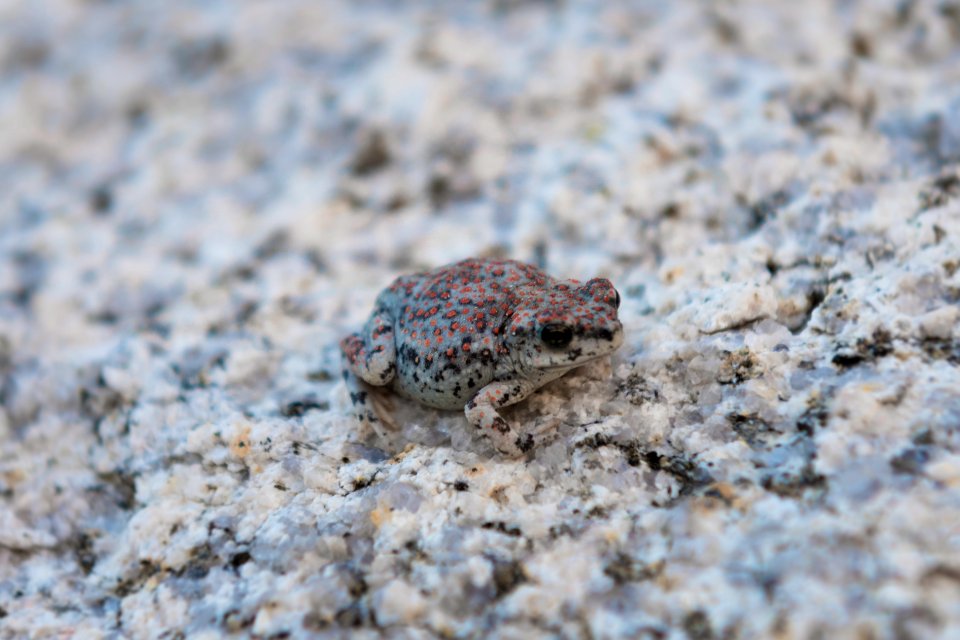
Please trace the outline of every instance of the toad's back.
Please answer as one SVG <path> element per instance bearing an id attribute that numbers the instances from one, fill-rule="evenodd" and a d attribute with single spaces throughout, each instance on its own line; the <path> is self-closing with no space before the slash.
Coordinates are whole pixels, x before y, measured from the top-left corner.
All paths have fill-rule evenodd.
<path id="1" fill-rule="evenodd" d="M 508 260 L 474 260 L 470 259 L 429 272 L 400 277 L 378 297 L 377 306 L 393 311 L 397 357 L 397 375 L 392 386 L 401 393 L 437 408 L 458 409 L 480 388 L 496 377 L 498 364 L 507 365 L 509 354 L 502 339 L 504 326 L 515 309 L 517 287 L 528 285 L 542 287 L 553 279 L 530 265 Z"/>

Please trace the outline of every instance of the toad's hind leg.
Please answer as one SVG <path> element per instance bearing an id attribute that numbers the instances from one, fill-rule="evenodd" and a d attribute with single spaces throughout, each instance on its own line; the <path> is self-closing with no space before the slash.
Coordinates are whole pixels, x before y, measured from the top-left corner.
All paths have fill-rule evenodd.
<path id="1" fill-rule="evenodd" d="M 389 431 L 398 429 L 396 423 L 389 417 L 393 408 L 383 388 L 374 386 L 365 382 L 350 370 L 345 360 L 342 375 L 348 391 L 352 407 L 351 412 L 360 425 L 361 438 L 365 438 L 371 430 L 384 442 L 389 442 L 390 438 Z"/>
<path id="2" fill-rule="evenodd" d="M 359 378 L 368 384 L 381 387 L 392 381 L 396 373 L 396 350 L 392 316 L 386 309 L 380 308 L 369 319 L 361 332 L 352 334 L 343 339 L 340 344 L 347 368 Z"/>
<path id="3" fill-rule="evenodd" d="M 393 320 L 388 311 L 380 308 L 367 322 L 362 332 L 352 334 L 343 339 L 340 344 L 343 357 L 343 377 L 349 391 L 354 414 L 363 427 L 372 428 L 383 440 L 388 438 L 387 429 L 396 429 L 396 425 L 388 417 L 392 407 L 381 388 L 392 381 L 396 373 L 396 350 L 394 341 Z"/>

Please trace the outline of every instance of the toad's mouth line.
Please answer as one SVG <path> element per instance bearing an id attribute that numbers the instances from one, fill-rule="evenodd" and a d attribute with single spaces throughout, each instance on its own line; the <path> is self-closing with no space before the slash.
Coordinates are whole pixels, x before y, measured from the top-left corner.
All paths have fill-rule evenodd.
<path id="1" fill-rule="evenodd" d="M 578 367 L 589 363 L 612 354 L 614 352 L 610 352 L 581 358 L 574 362 L 540 366 L 539 369 L 548 370 L 570 369 Z"/>

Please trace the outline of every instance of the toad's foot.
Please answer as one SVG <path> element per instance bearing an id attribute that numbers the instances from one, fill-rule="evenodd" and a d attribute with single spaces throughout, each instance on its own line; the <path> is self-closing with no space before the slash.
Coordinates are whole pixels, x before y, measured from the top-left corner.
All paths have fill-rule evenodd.
<path id="1" fill-rule="evenodd" d="M 393 408 L 388 392 L 382 388 L 369 385 L 361 380 L 349 370 L 344 368 L 342 375 L 348 391 L 352 407 L 351 413 L 360 424 L 360 438 L 365 438 L 373 431 L 382 442 L 390 442 L 390 432 L 399 429 L 391 416 Z"/>

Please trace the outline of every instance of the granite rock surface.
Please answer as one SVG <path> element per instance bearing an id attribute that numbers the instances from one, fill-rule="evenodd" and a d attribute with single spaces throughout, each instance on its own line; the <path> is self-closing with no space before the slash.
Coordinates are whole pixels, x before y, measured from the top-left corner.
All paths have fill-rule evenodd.
<path id="1" fill-rule="evenodd" d="M 960 4 L 952 0 L 833 2 L 313 2 L 11 2 L 0 12 L 0 638 L 477 637 L 497 631 L 503 638 L 957 638 L 960 630 Z M 471 256 L 506 256 L 531 262 L 560 277 L 610 277 L 620 290 L 627 342 L 615 356 L 556 381 L 507 414 L 519 426 L 559 417 L 555 438 L 519 461 L 502 458 L 457 415 L 395 401 L 398 430 L 389 443 L 356 432 L 339 375 L 338 338 L 363 323 L 377 293 L 397 275 Z"/>

